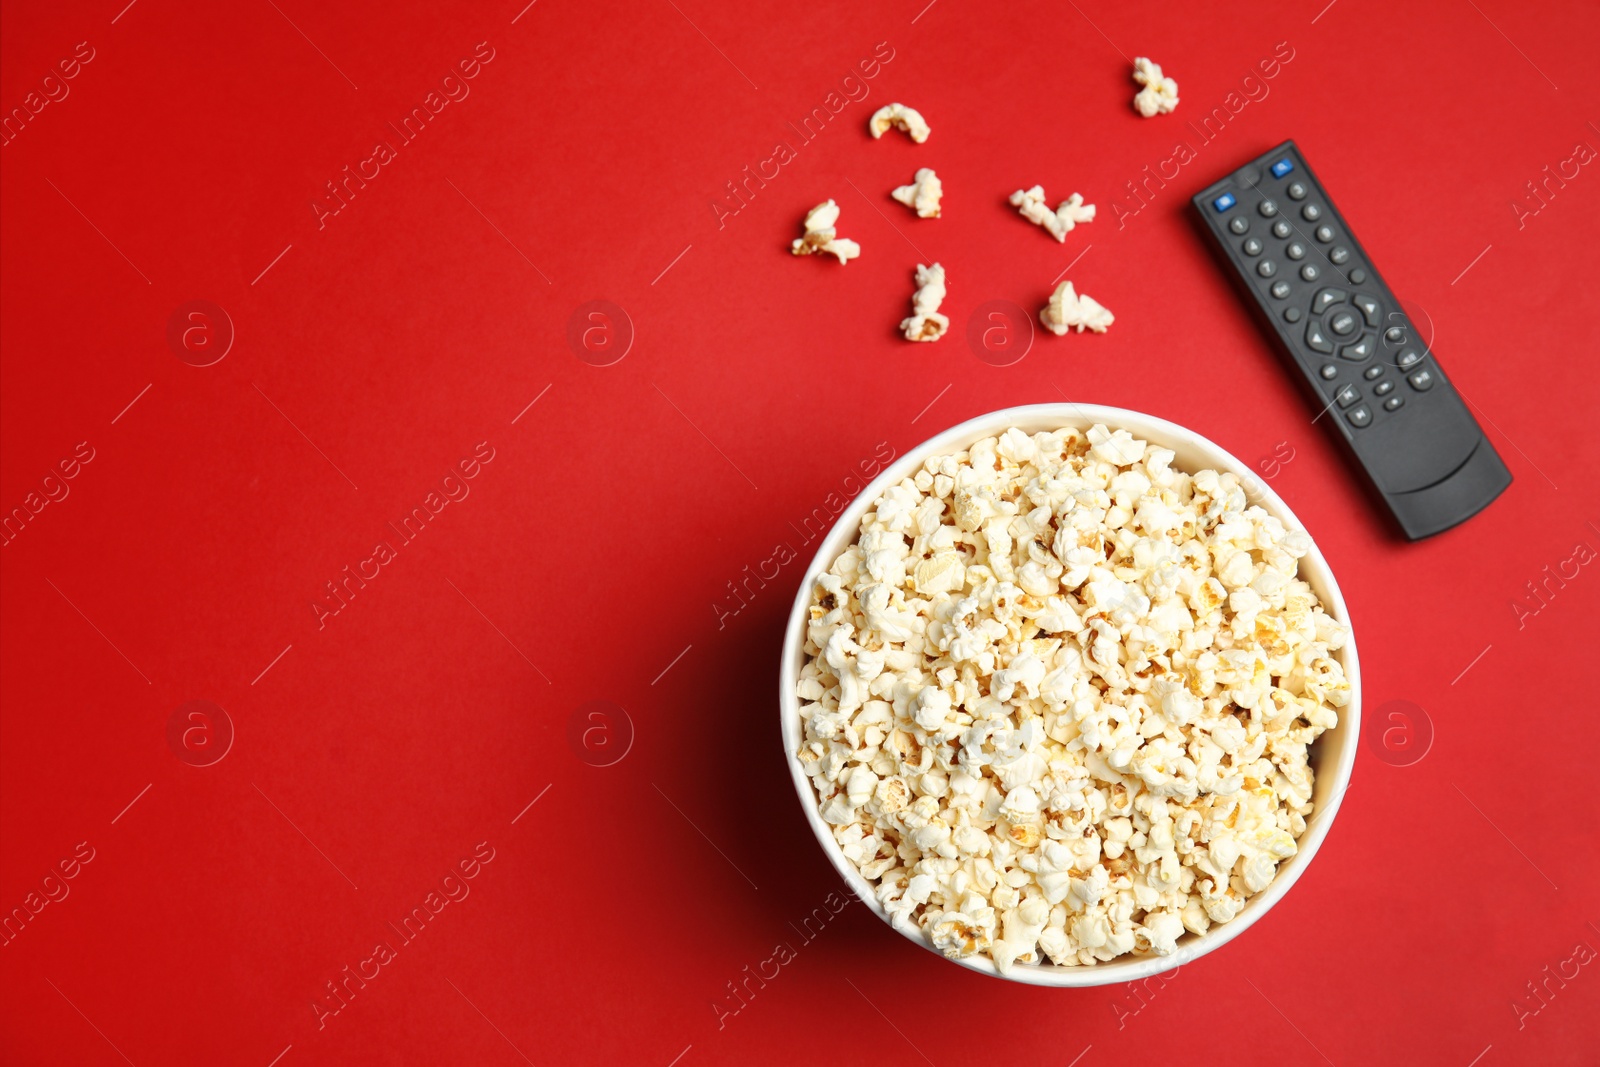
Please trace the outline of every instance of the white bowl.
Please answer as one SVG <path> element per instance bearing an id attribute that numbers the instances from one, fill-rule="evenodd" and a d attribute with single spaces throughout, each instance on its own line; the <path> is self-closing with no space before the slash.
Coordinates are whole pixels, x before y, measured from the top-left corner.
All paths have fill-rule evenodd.
<path id="1" fill-rule="evenodd" d="M 922 947 L 943 957 L 913 922 L 893 923 L 868 883 L 844 855 L 820 814 L 816 793 L 796 755 L 804 735 L 796 687 L 805 660 L 804 643 L 808 611 L 816 578 L 856 539 L 862 517 L 887 487 L 915 473 L 927 456 L 958 452 L 1013 425 L 1029 433 L 1101 423 L 1175 452 L 1174 468 L 1192 472 L 1207 468 L 1238 474 L 1246 483 L 1249 498 L 1292 528 L 1305 529 L 1285 503 L 1237 458 L 1195 432 L 1159 418 L 1120 408 L 1064 403 L 1006 408 L 975 418 L 936 435 L 893 461 L 838 517 L 803 577 L 788 621 L 779 680 L 781 723 L 787 762 L 801 805 L 822 849 L 855 896 L 883 920 Z M 1283 862 L 1269 887 L 1247 901 L 1237 917 L 1200 935 L 1184 934 L 1177 953 L 1166 957 L 1126 957 L 1089 966 L 1015 965 L 1004 976 L 985 954 L 952 961 L 974 971 L 1029 984 L 1062 987 L 1086 987 L 1134 981 L 1171 970 L 1227 943 L 1247 930 L 1287 893 L 1309 865 L 1328 832 L 1352 773 L 1358 745 L 1361 689 L 1354 635 L 1334 656 L 1341 662 L 1352 693 L 1334 728 L 1323 733 L 1311 747 L 1311 761 L 1315 772 L 1314 809 L 1295 855 Z M 1299 576 L 1311 586 L 1329 615 L 1349 627 L 1348 609 L 1324 558 L 1315 544 L 1300 561 Z"/>

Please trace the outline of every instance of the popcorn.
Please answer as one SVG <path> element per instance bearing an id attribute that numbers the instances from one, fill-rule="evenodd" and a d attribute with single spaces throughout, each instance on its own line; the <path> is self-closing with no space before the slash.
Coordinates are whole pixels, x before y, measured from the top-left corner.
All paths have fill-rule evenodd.
<path id="1" fill-rule="evenodd" d="M 931 168 L 920 168 L 915 172 L 913 184 L 897 187 L 891 195 L 898 201 L 915 210 L 920 218 L 937 218 L 941 215 L 942 182 Z"/>
<path id="2" fill-rule="evenodd" d="M 813 784 L 821 817 L 895 922 L 918 928 L 934 947 L 955 958 L 985 954 L 1003 971 L 1026 965 L 1089 966 L 1125 955 L 1169 956 L 1189 937 L 1234 919 L 1294 855 L 1313 809 L 1310 747 L 1352 697 L 1338 653 L 1347 635 L 1296 573 L 1310 541 L 1248 501 L 1237 475 L 1173 470 L 1173 452 L 1099 425 L 1030 435 L 1014 429 L 938 458 L 884 492 L 862 521 L 857 540 L 816 580 L 798 694 L 805 731 L 796 756 Z"/>
<path id="3" fill-rule="evenodd" d="M 924 686 L 914 698 L 912 714 L 917 726 L 927 733 L 933 733 L 941 728 L 952 708 L 952 698 L 947 692 L 934 686 Z"/>
<path id="4" fill-rule="evenodd" d="M 926 141 L 931 131 L 921 114 L 914 109 L 895 101 L 878 109 L 869 119 L 869 129 L 875 139 L 880 138 L 891 126 L 907 133 L 914 142 L 919 144 Z"/>
<path id="5" fill-rule="evenodd" d="M 1048 207 L 1042 186 L 1037 185 L 1026 190 L 1018 190 L 1010 196 L 1009 201 L 1025 219 L 1043 227 L 1060 242 L 1064 242 L 1066 236 L 1079 222 L 1093 222 L 1097 208 L 1091 204 L 1084 204 L 1082 195 L 1075 192 L 1053 211 Z"/>
<path id="6" fill-rule="evenodd" d="M 935 341 L 944 335 L 949 325 L 949 318 L 937 312 L 946 294 L 944 268 L 937 262 L 930 266 L 918 265 L 915 276 L 918 288 L 913 300 L 913 315 L 901 322 L 900 327 L 906 339 L 912 341 Z"/>
<path id="7" fill-rule="evenodd" d="M 957 912 L 944 914 L 932 930 L 932 939 L 935 947 L 953 957 L 965 956 L 989 947 L 992 942 L 994 930 L 994 912 L 985 906 L 978 915 L 970 915 Z"/>
<path id="8" fill-rule="evenodd" d="M 1030 823 L 1038 821 L 1041 815 L 1041 808 L 1038 796 L 1030 786 L 1022 785 L 1010 792 L 1000 806 L 998 814 L 1008 822 L 1017 823 Z"/>
<path id="9" fill-rule="evenodd" d="M 860 247 L 855 241 L 837 237 L 835 228 L 841 209 L 830 199 L 810 209 L 804 220 L 804 236 L 794 241 L 791 247 L 792 254 L 805 255 L 818 253 L 835 255 L 842 264 L 860 255 Z"/>
<path id="10" fill-rule="evenodd" d="M 1064 281 L 1057 288 L 1040 314 L 1041 321 L 1047 329 L 1059 336 L 1064 336 L 1074 326 L 1080 334 L 1086 328 L 1097 333 L 1103 333 L 1114 321 L 1114 317 L 1110 311 L 1086 295 L 1076 294 L 1071 281 Z"/>
<path id="11" fill-rule="evenodd" d="M 1144 87 L 1135 95 L 1134 104 L 1137 111 L 1145 118 L 1172 112 L 1179 103 L 1177 82 L 1171 78 L 1164 76 L 1161 67 L 1145 57 L 1137 57 L 1135 61 L 1134 79 Z"/>

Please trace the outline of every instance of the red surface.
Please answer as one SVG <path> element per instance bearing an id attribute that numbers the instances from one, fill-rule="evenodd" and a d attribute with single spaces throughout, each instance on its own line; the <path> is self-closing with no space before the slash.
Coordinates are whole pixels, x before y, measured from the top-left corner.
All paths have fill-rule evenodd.
<path id="1" fill-rule="evenodd" d="M 12 110 L 83 40 L 94 56 L 3 152 L 3 507 L 9 514 L 83 441 L 94 453 L 4 548 L 0 907 L 19 908 L 81 841 L 94 853 L 0 952 L 0 1059 L 9 1064 L 682 1063 L 1146 1062 L 1186 1048 L 1280 1063 L 1593 1064 L 1600 1013 L 1594 772 L 1597 573 L 1573 556 L 1600 550 L 1595 433 L 1600 164 L 1586 164 L 1534 215 L 1508 206 L 1580 142 L 1600 148 L 1592 67 L 1600 17 L 1593 5 L 1335 3 L 1035 6 L 1003 15 L 964 3 L 734 5 L 712 3 L 424 5 L 233 4 L 6 4 L 0 103 Z M 796 928 L 839 887 L 803 822 L 778 747 L 774 677 L 784 616 L 808 552 L 794 529 L 884 443 L 896 452 L 983 410 L 1062 397 L 1138 408 L 1191 426 L 1263 469 L 1320 542 L 1348 597 L 1362 653 L 1369 733 L 1398 699 L 1424 708 L 1435 739 L 1420 763 L 1368 744 L 1325 848 L 1287 900 L 1247 935 L 1150 992 L 1031 990 L 964 972 L 907 943 L 854 903 L 807 942 Z M 1402 544 L 1367 500 L 1184 215 L 1190 193 L 1285 136 L 1296 137 L 1396 289 L 1431 321 L 1440 353 L 1517 479 L 1483 515 L 1424 544 Z M 987 299 L 1035 308 L 1078 255 L 1071 278 L 1118 315 L 1108 336 L 1039 337 L 1019 364 L 988 367 L 964 343 L 968 315 Z M 320 230 L 310 201 L 354 165 L 482 41 L 494 58 Z M 720 228 L 711 202 L 882 43 L 885 56 L 853 102 Z M 948 266 L 952 335 L 932 347 L 898 340 L 918 251 Z M 168 346 L 168 317 L 196 298 L 226 308 L 238 336 L 220 363 L 191 367 Z M 575 308 L 602 298 L 625 308 L 638 336 L 614 366 L 583 363 L 566 341 Z M 1059 246 L 1014 216 L 1003 197 L 1037 181 L 1055 198 L 1080 190 L 1102 213 Z M 833 196 L 864 255 L 847 267 L 785 254 L 805 209 Z M 224 707 L 236 734 L 222 761 L 195 767 L 206 733 L 168 744 L 168 720 L 191 699 Z M 410 545 L 389 529 L 482 443 L 494 456 Z M 1176 115 L 1141 121 L 1122 50 L 1156 57 L 1183 86 Z M 1293 56 L 1211 144 L 1190 128 L 1285 41 Z M 412 943 L 389 929 L 477 849 L 492 858 Z M 1182 137 L 1198 157 L 1121 228 L 1113 204 Z M 935 129 L 927 145 L 866 136 L 867 113 L 894 98 L 922 108 Z M 568 720 L 595 699 L 624 707 L 636 736 L 620 763 L 589 766 L 580 738 L 604 753 L 606 720 Z M 396 556 L 321 628 L 312 602 L 386 539 Z M 946 181 L 946 218 L 917 221 L 885 195 L 927 164 Z M 383 939 L 397 954 L 320 1025 L 314 1000 Z M 727 586 L 786 543 L 801 553 L 732 615 Z M 797 954 L 734 1015 L 728 990 L 783 942 Z M 1519 616 L 1515 600 L 1570 557 L 1578 573 Z"/>

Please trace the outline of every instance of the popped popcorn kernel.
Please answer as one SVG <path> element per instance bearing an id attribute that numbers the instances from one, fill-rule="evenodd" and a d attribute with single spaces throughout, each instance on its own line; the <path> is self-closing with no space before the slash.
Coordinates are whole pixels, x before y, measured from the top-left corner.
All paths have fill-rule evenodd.
<path id="1" fill-rule="evenodd" d="M 888 487 L 862 519 L 857 538 L 814 583 L 800 679 L 803 737 L 796 756 L 813 784 L 820 814 L 895 923 L 916 927 L 933 947 L 953 958 L 987 956 L 1003 973 L 1022 966 L 1090 966 L 1125 956 L 1160 957 L 1238 915 L 1296 853 L 1313 807 L 1311 747 L 1353 697 L 1338 656 L 1348 635 L 1296 573 L 1311 541 L 1247 502 L 1236 474 L 1172 469 L 1173 452 L 1098 424 L 1033 435 L 1014 428 L 949 455 L 929 457 L 915 475 Z"/>
<path id="2" fill-rule="evenodd" d="M 921 144 L 926 141 L 931 131 L 929 126 L 918 111 L 895 101 L 880 108 L 869 118 L 869 129 L 875 139 L 881 138 L 891 127 L 904 131 L 915 143 Z"/>
<path id="3" fill-rule="evenodd" d="M 1094 221 L 1096 213 L 1095 205 L 1084 203 L 1082 195 L 1075 192 L 1054 210 L 1048 207 L 1042 186 L 1036 185 L 1026 190 L 1018 190 L 1010 196 L 1009 201 L 1024 218 L 1044 228 L 1059 242 L 1064 242 L 1066 236 L 1078 223 Z"/>
<path id="4" fill-rule="evenodd" d="M 1137 57 L 1135 61 L 1134 79 L 1144 87 L 1134 97 L 1134 108 L 1145 118 L 1172 112 L 1179 103 L 1178 85 L 1174 79 L 1164 76 L 1161 66 L 1144 57 Z"/>
<path id="5" fill-rule="evenodd" d="M 913 299 L 913 315 L 901 321 L 900 329 L 908 341 L 936 341 L 945 334 L 949 326 L 949 319 L 937 311 L 946 295 L 945 270 L 938 262 L 930 266 L 918 265 L 915 276 L 918 287 Z"/>
<path id="6" fill-rule="evenodd" d="M 836 224 L 841 210 L 834 201 L 830 199 L 811 209 L 804 218 L 804 235 L 792 243 L 791 250 L 793 255 L 830 254 L 836 256 L 841 264 L 859 256 L 861 248 L 855 241 L 837 237 Z"/>
<path id="7" fill-rule="evenodd" d="M 1058 336 L 1063 336 L 1073 327 L 1080 333 L 1086 329 L 1103 334 L 1114 321 L 1114 316 L 1110 311 L 1086 295 L 1077 294 L 1070 279 L 1059 285 L 1040 314 L 1041 321 L 1045 327 Z"/>
<path id="8" fill-rule="evenodd" d="M 941 213 L 942 183 L 932 168 L 918 168 L 911 184 L 898 187 L 892 193 L 893 198 L 916 211 L 920 218 L 938 218 Z"/>

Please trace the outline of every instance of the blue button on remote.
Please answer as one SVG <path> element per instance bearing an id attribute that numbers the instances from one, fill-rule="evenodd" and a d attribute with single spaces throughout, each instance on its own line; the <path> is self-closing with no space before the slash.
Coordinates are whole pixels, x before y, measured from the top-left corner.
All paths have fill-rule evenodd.
<path id="1" fill-rule="evenodd" d="M 1213 201 L 1213 205 L 1216 211 L 1223 212 L 1235 205 L 1236 201 L 1236 197 L 1231 193 L 1227 193 L 1218 197 Z"/>
<path id="2" fill-rule="evenodd" d="M 1286 157 L 1276 162 L 1271 167 L 1271 172 L 1276 178 L 1281 178 L 1294 170 L 1294 162 Z"/>

